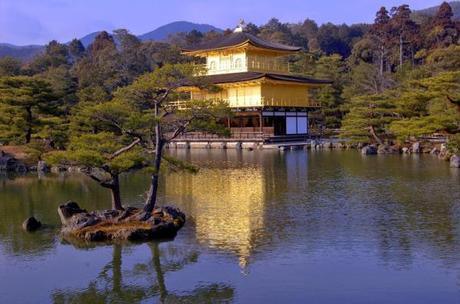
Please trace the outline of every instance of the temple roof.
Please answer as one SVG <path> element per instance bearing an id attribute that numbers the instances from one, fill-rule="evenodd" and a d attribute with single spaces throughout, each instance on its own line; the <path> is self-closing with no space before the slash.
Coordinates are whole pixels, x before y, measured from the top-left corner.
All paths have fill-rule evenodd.
<path id="1" fill-rule="evenodd" d="M 234 32 L 228 35 L 224 35 L 216 39 L 209 41 L 203 43 L 198 45 L 183 49 L 184 52 L 209 51 L 219 49 L 224 49 L 239 46 L 243 44 L 248 43 L 256 47 L 278 51 L 287 52 L 295 52 L 301 50 L 301 47 L 291 46 L 281 44 L 267 41 L 245 32 Z"/>
<path id="2" fill-rule="evenodd" d="M 329 80 L 323 80 L 300 76 L 287 75 L 275 74 L 271 73 L 251 72 L 243 72 L 241 73 L 236 73 L 222 74 L 202 76 L 202 80 L 207 83 L 214 84 L 219 84 L 239 82 L 255 80 L 263 78 L 267 78 L 273 80 L 284 81 L 289 82 L 309 84 L 330 84 L 333 82 Z"/>

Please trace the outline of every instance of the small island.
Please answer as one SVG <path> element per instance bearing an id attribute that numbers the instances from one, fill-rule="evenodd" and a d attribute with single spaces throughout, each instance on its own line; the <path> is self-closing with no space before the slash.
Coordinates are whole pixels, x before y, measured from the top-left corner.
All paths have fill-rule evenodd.
<path id="1" fill-rule="evenodd" d="M 112 210 L 88 212 L 80 208 L 76 202 L 69 202 L 59 206 L 58 211 L 62 224 L 61 235 L 67 240 L 72 242 L 73 240 L 91 242 L 97 242 L 120 241 L 127 240 L 137 242 L 141 241 L 173 239 L 176 235 L 178 230 L 185 224 L 185 216 L 179 209 L 170 207 L 158 208 L 154 209 L 147 217 L 143 209 L 133 208 L 127 208 L 123 211 L 119 210 Z"/>

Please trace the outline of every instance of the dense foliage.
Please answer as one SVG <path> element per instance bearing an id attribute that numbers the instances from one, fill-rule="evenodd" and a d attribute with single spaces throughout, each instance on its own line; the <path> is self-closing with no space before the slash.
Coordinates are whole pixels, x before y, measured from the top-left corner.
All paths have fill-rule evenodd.
<path id="1" fill-rule="evenodd" d="M 336 25 L 329 23 L 319 25 L 310 19 L 297 23 L 283 23 L 274 18 L 263 25 L 247 24 L 246 31 L 265 39 L 281 43 L 303 47 L 304 52 L 288 57 L 292 71 L 299 74 L 333 80 L 333 84 L 315 92 L 317 98 L 323 105 L 322 125 L 331 130 L 340 130 L 343 137 L 363 141 L 407 140 L 435 133 L 456 134 L 459 128 L 458 106 L 459 94 L 460 46 L 460 23 L 454 20 L 452 9 L 446 2 L 441 5 L 436 13 L 430 15 L 414 14 L 406 4 L 389 9 L 383 7 L 377 12 L 374 24 Z M 139 77 L 155 71 L 168 64 L 188 63 L 192 60 L 181 55 L 180 47 L 197 44 L 232 32 L 228 30 L 223 33 L 209 32 L 204 34 L 197 31 L 170 36 L 167 43 L 141 41 L 126 30 L 120 29 L 111 33 L 101 32 L 87 49 L 76 38 L 67 45 L 51 40 L 43 53 L 27 64 L 8 57 L 0 58 L 0 109 L 3 114 L 0 118 L 0 143 L 28 143 L 35 140 L 50 148 L 65 149 L 75 136 L 75 121 L 82 116 L 80 108 L 113 100 L 118 90 L 135 84 Z"/>

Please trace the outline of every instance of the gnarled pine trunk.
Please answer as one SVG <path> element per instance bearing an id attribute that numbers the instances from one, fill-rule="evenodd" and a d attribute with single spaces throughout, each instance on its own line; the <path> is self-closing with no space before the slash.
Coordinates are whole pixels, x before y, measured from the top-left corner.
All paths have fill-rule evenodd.
<path id="1" fill-rule="evenodd" d="M 122 206 L 121 198 L 120 193 L 119 176 L 117 175 L 112 175 L 112 184 L 110 188 L 111 192 L 112 200 L 112 209 L 117 210 L 124 210 L 124 208 Z"/>
<path id="2" fill-rule="evenodd" d="M 144 210 L 146 214 L 151 213 L 155 207 L 157 198 L 158 187 L 159 177 L 159 173 L 161 165 L 162 156 L 164 143 L 162 131 L 161 127 L 160 122 L 157 122 L 155 129 L 155 150 L 154 171 L 151 176 L 151 180 L 150 187 L 146 201 L 144 206 Z M 158 117 L 158 106 L 155 106 L 155 116 Z"/>
<path id="3" fill-rule="evenodd" d="M 383 144 L 383 142 L 380 138 L 376 133 L 374 126 L 369 126 L 369 128 L 368 128 L 371 135 L 379 145 Z"/>

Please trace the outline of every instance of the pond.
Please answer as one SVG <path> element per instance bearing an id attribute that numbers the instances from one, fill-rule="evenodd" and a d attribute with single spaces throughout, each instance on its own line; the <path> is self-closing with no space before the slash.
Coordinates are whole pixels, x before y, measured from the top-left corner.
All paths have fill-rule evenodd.
<path id="1" fill-rule="evenodd" d="M 61 240 L 58 235 L 59 221 L 56 210 L 59 204 L 73 199 L 86 209 L 106 209 L 110 204 L 109 193 L 84 176 L 77 174 L 50 174 L 39 178 L 35 175 L 0 177 L 0 303 L 179 303 L 460 303 L 460 170 L 449 168 L 448 164 L 428 155 L 363 156 L 355 151 L 293 151 L 171 150 L 172 154 L 200 166 L 201 170 L 195 175 L 182 172 L 167 172 L 162 175 L 160 203 L 178 206 L 188 215 L 187 222 L 174 241 L 157 243 L 102 245 L 78 248 Z M 124 202 L 133 205 L 141 205 L 148 180 L 144 172 L 122 176 L 122 194 Z M 21 231 L 21 222 L 32 214 L 47 225 L 46 229 L 30 234 Z"/>

